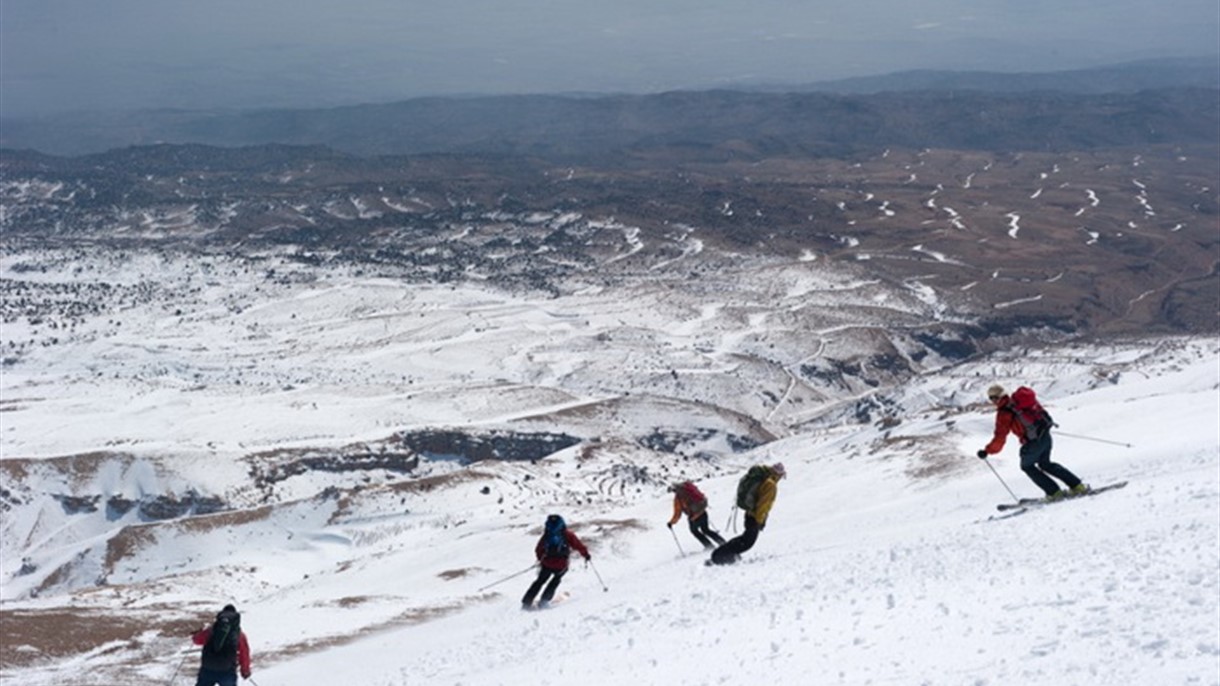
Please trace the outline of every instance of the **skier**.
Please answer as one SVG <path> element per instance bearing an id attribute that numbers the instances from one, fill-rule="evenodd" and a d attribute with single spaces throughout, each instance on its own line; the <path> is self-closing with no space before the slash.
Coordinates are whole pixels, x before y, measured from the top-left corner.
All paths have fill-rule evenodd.
<path id="1" fill-rule="evenodd" d="M 767 518 L 776 498 L 778 481 L 786 477 L 786 471 L 782 462 L 769 466 L 757 465 L 751 468 L 739 483 L 738 496 L 738 506 L 745 510 L 744 525 L 745 529 L 743 533 L 716 548 L 708 563 L 719 565 L 736 563 L 742 553 L 752 548 L 761 530 L 765 527 Z"/>
<path id="2" fill-rule="evenodd" d="M 545 589 L 538 604 L 538 609 L 544 609 L 549 606 L 563 577 L 568 570 L 570 553 L 573 548 L 579 552 L 587 563 L 591 558 L 588 549 L 572 531 L 568 529 L 562 517 L 556 514 L 551 514 L 547 518 L 542 535 L 535 547 L 535 554 L 540 566 L 538 575 L 525 594 L 522 600 L 522 609 L 528 610 L 533 608 L 533 601 L 545 584 Z"/>
<path id="3" fill-rule="evenodd" d="M 243 679 L 251 679 L 251 658 L 246 634 L 240 629 L 240 615 L 232 604 L 224 606 L 211 626 L 205 626 L 193 635 L 192 641 L 197 645 L 203 646 L 201 653 L 201 665 L 195 686 L 236 686 L 238 666 Z"/>
<path id="4" fill-rule="evenodd" d="M 1045 494 L 1049 503 L 1071 495 L 1079 495 L 1089 491 L 1089 487 L 1067 468 L 1050 460 L 1052 447 L 1051 428 L 1054 424 L 1049 415 L 1035 399 L 1031 390 L 1024 388 L 1018 389 L 1017 393 L 1028 392 L 1029 400 L 1017 404 L 999 384 L 990 386 L 987 392 L 988 399 L 996 406 L 995 429 L 993 439 L 976 453 L 979 458 L 984 459 L 1003 450 L 1008 432 L 1017 436 L 1021 446 L 1019 451 L 1021 469 Z M 1065 492 L 1052 477 L 1062 480 L 1067 487 Z"/>
<path id="5" fill-rule="evenodd" d="M 668 490 L 674 493 L 672 518 L 667 522 L 667 527 L 671 529 L 680 519 L 684 512 L 687 516 L 690 530 L 693 536 L 708 550 L 725 543 L 724 539 L 716 532 L 710 529 L 709 518 L 707 511 L 708 500 L 691 481 L 683 481 L 670 486 Z"/>

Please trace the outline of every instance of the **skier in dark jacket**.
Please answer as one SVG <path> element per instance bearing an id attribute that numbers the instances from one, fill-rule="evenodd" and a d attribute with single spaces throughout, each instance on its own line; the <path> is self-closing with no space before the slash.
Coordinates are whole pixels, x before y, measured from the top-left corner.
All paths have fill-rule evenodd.
<path id="1" fill-rule="evenodd" d="M 569 529 L 561 516 L 554 514 L 548 516 L 543 532 L 535 548 L 535 552 L 539 565 L 539 572 L 537 577 L 528 589 L 522 600 L 523 609 L 532 609 L 534 599 L 546 584 L 537 607 L 542 610 L 550 604 L 562 579 L 569 567 L 569 559 L 572 549 L 577 550 L 587 562 L 591 559 L 588 549 L 578 537 Z"/>
<path id="2" fill-rule="evenodd" d="M 192 640 L 197 645 L 203 646 L 201 653 L 201 665 L 195 686 L 235 686 L 237 682 L 237 672 L 239 668 L 243 679 L 249 679 L 251 675 L 251 658 L 247 638 L 244 632 L 240 630 L 240 615 L 232 604 L 224 606 L 212 626 L 206 626 L 194 634 Z M 237 634 L 218 641 L 221 645 L 217 648 L 211 640 L 217 626 L 232 626 Z"/>
<path id="3" fill-rule="evenodd" d="M 723 545 L 725 541 L 718 533 L 710 529 L 706 498 L 698 498 L 692 494 L 693 489 L 687 489 L 691 482 L 687 481 L 671 485 L 668 490 L 674 493 L 673 508 L 673 513 L 666 526 L 671 529 L 680 519 L 683 513 L 687 516 L 691 533 L 703 546 L 707 550 L 712 549 L 719 545 Z"/>

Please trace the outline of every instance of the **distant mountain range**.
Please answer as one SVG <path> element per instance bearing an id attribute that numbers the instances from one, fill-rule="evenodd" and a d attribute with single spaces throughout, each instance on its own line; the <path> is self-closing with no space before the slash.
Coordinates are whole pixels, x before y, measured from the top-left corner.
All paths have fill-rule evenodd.
<path id="1" fill-rule="evenodd" d="M 1197 59 L 1141 62 L 1094 69 L 1036 74 L 922 71 L 798 86 L 635 95 L 541 95 L 422 98 L 393 103 L 306 110 L 200 111 L 165 110 L 66 114 L 34 119 L 6 119 L 0 123 L 0 146 L 61 155 L 77 155 L 152 143 L 199 143 L 227 147 L 269 144 L 320 145 L 356 155 L 421 154 L 511 155 L 583 161 L 679 150 L 684 155 L 721 156 L 724 143 L 737 141 L 736 154 L 765 157 L 808 154 L 841 156 L 887 147 L 1057 151 L 1146 144 L 1216 144 L 1220 123 L 1220 59 Z"/>
<path id="2" fill-rule="evenodd" d="M 1030 73 L 1012 73 L 981 71 L 958 71 L 912 70 L 877 76 L 853 78 L 814 83 L 798 90 L 859 94 L 921 90 L 965 90 L 991 92 L 1059 91 L 1080 94 L 1098 94 L 1174 88 L 1220 88 L 1220 56 L 1150 60 L 1083 69 Z"/>

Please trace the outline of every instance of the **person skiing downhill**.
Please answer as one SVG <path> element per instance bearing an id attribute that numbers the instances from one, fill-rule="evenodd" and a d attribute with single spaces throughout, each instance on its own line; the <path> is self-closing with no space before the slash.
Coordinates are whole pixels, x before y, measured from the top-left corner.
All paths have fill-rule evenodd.
<path id="1" fill-rule="evenodd" d="M 1018 438 L 1021 470 L 1044 492 L 1047 501 L 1054 501 L 1070 495 L 1078 495 L 1089 492 L 1089 486 L 1067 468 L 1050 460 L 1053 443 L 1051 436 L 1051 428 L 1054 424 L 1049 415 L 1036 401 L 1031 400 L 1033 413 L 1040 416 L 1042 421 L 1027 428 L 1027 421 L 1018 415 L 1019 410 L 1003 387 L 997 384 L 988 388 L 987 397 L 996 408 L 994 436 L 991 441 L 976 453 L 978 458 L 984 459 L 1001 451 L 1010 432 Z M 1062 489 L 1052 476 L 1065 483 L 1067 490 Z"/>
<path id="2" fill-rule="evenodd" d="M 708 550 L 725 543 L 724 539 L 716 532 L 710 529 L 709 518 L 707 511 L 707 499 L 693 485 L 689 480 L 671 485 L 668 490 L 674 494 L 672 518 L 667 522 L 667 527 L 671 529 L 680 519 L 683 514 L 687 516 L 690 530 L 693 536 Z"/>
<path id="3" fill-rule="evenodd" d="M 572 549 L 578 551 L 587 563 L 591 558 L 589 551 L 580 539 L 568 528 L 562 517 L 556 514 L 550 514 L 547 518 L 543 531 L 535 547 L 535 552 L 539 565 L 539 573 L 522 598 L 522 609 L 533 609 L 533 600 L 542 589 L 542 595 L 537 607 L 542 610 L 549 606 L 563 577 L 567 572 Z"/>
<path id="4" fill-rule="evenodd" d="M 744 533 L 715 548 L 708 563 L 717 565 L 732 564 L 736 562 L 742 553 L 752 548 L 756 541 L 760 531 L 765 527 L 768 516 L 776 498 L 778 481 L 786 477 L 786 471 L 782 462 L 769 466 L 758 466 L 751 468 L 751 472 L 760 469 L 761 482 L 749 489 L 748 502 L 745 507 Z M 750 476 L 749 471 L 743 480 Z"/>
<path id="5" fill-rule="evenodd" d="M 216 615 L 216 619 L 211 626 L 205 626 L 192 636 L 193 643 L 202 647 L 201 654 L 201 664 L 197 678 L 196 686 L 235 686 L 237 682 L 237 672 L 239 668 L 243 679 L 251 679 L 251 658 L 247 637 L 240 627 L 240 615 L 232 604 L 228 604 Z"/>

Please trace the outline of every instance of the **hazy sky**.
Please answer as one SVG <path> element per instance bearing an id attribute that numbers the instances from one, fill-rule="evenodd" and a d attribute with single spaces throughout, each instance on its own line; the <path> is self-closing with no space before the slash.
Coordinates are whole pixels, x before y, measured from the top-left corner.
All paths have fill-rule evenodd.
<path id="1" fill-rule="evenodd" d="M 1215 0 L 279 0 L 0 0 L 0 113 L 9 116 L 65 110 L 183 107 L 188 108 L 312 106 L 395 100 L 431 94 L 596 91 L 638 92 L 723 86 L 750 81 L 805 82 L 923 68 L 1037 71 L 1068 69 L 1153 57 L 1220 54 L 1220 4 Z"/>

